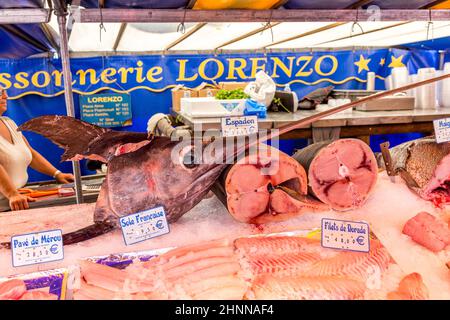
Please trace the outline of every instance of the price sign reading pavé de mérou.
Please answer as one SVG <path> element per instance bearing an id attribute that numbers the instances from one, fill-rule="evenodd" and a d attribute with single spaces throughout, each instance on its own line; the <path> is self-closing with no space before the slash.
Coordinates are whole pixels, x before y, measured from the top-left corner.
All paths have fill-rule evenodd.
<path id="1" fill-rule="evenodd" d="M 434 128 L 436 140 L 437 144 L 438 143 L 450 142 L 450 118 L 446 118 L 444 119 L 438 119 L 433 121 Z"/>
<path id="2" fill-rule="evenodd" d="M 132 125 L 132 117 L 130 95 L 126 94 L 119 94 L 115 93 L 113 94 L 81 95 L 80 100 L 81 120 L 103 127 L 120 127 Z"/>
<path id="3" fill-rule="evenodd" d="M 124 239 L 126 245 L 130 245 L 169 233 L 169 227 L 164 209 L 161 205 L 160 207 L 153 208 L 145 211 L 125 216 L 120 219 L 120 226 L 121 226 Z"/>
<path id="4" fill-rule="evenodd" d="M 370 248 L 369 229 L 369 224 L 362 222 L 348 221 L 322 218 L 321 243 L 323 247 L 352 251 L 369 252 Z"/>
<path id="5" fill-rule="evenodd" d="M 13 236 L 11 239 L 12 261 L 14 267 L 24 266 L 34 264 L 50 262 L 64 259 L 62 232 L 61 230 L 52 230 L 36 233 L 26 234 Z"/>

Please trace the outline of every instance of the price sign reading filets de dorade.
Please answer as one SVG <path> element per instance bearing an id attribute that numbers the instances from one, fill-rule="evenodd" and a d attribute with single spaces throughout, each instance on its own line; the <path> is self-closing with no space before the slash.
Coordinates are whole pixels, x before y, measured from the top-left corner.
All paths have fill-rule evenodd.
<path id="1" fill-rule="evenodd" d="M 434 128 L 436 140 L 437 143 L 441 143 L 448 142 L 450 141 L 450 118 L 447 118 L 443 119 L 438 119 L 433 121 Z"/>
<path id="2" fill-rule="evenodd" d="M 369 252 L 370 247 L 369 232 L 369 225 L 363 222 L 345 221 L 341 220 L 329 219 L 324 218 L 322 221 L 322 229 L 321 243 L 323 247 L 343 250 L 365 252 Z"/>
<path id="3" fill-rule="evenodd" d="M 126 245 L 130 245 L 150 239 L 159 236 L 169 233 L 169 227 L 164 208 L 161 206 L 137 213 L 128 215 L 120 218 L 120 226 L 121 226 L 124 239 Z"/>
<path id="4" fill-rule="evenodd" d="M 256 133 L 258 132 L 258 123 L 257 116 L 243 116 L 241 117 L 226 117 L 221 119 L 221 123 L 222 133 L 223 137 L 244 136 Z"/>
<path id="5" fill-rule="evenodd" d="M 64 259 L 62 232 L 61 230 L 52 230 L 36 233 L 26 234 L 13 236 L 11 239 L 12 261 L 14 267 L 24 266 L 34 264 L 50 262 Z"/>

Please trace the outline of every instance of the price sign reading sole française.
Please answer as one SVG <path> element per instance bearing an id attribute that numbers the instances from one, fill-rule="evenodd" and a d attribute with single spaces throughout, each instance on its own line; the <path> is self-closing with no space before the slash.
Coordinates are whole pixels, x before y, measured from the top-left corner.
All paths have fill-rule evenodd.
<path id="1" fill-rule="evenodd" d="M 18 267 L 23 266 L 60 260 L 64 259 L 63 243 L 61 230 L 51 230 L 42 232 L 13 236 L 11 239 L 12 261 L 14 267 Z"/>
<path id="2" fill-rule="evenodd" d="M 170 232 L 164 208 L 161 206 L 137 213 L 128 215 L 120 218 L 120 223 L 124 239 L 126 245 L 130 245 L 150 239 L 159 236 L 166 234 Z"/>
<path id="3" fill-rule="evenodd" d="M 323 218 L 322 221 L 322 233 L 321 242 L 323 247 L 352 251 L 369 252 L 370 248 L 369 229 L 368 223 L 330 219 Z"/>

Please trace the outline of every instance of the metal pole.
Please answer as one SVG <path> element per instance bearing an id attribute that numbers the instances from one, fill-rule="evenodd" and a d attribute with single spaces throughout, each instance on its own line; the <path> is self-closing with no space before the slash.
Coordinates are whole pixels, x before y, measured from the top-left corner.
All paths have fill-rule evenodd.
<path id="1" fill-rule="evenodd" d="M 67 33 L 66 24 L 66 20 L 67 12 L 57 12 L 57 18 L 59 27 L 60 37 L 60 54 L 62 62 L 64 85 L 65 94 L 66 110 L 68 116 L 75 117 L 74 103 L 73 99 L 72 84 L 72 76 L 70 68 L 70 64 Z M 79 161 L 72 161 L 73 170 L 75 179 L 75 183 L 76 201 L 78 205 L 83 202 L 82 188 L 81 179 L 81 174 Z"/>

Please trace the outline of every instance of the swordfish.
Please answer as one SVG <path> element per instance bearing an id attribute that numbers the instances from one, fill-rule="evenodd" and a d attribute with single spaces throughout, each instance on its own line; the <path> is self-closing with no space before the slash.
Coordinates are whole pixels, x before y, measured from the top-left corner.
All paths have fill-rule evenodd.
<path id="1" fill-rule="evenodd" d="M 170 137 L 150 136 L 145 133 L 121 132 L 97 126 L 68 116 L 47 115 L 32 119 L 19 127 L 20 131 L 31 131 L 46 137 L 65 150 L 61 158 L 62 161 L 88 159 L 101 161 L 108 164 L 108 171 L 95 206 L 94 217 L 95 224 L 64 236 L 65 244 L 73 243 L 102 234 L 119 226 L 119 218 L 126 215 L 139 212 L 162 205 L 165 209 L 168 222 L 174 222 L 203 199 L 226 165 L 223 161 L 216 161 L 213 154 L 204 155 L 204 161 L 195 161 L 194 157 L 198 154 L 194 141 L 172 141 Z M 211 141 L 200 143 L 200 152 L 209 151 L 206 147 Z M 178 153 L 173 157 L 173 151 L 177 147 Z"/>

